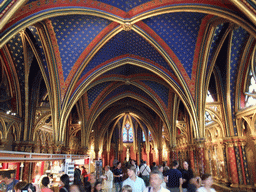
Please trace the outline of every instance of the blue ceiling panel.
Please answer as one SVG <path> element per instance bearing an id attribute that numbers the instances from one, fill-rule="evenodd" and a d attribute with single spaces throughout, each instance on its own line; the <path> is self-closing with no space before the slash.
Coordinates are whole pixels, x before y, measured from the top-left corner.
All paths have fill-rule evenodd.
<path id="1" fill-rule="evenodd" d="M 143 20 L 146 24 L 150 27 L 165 41 L 175 54 L 183 65 L 188 74 L 191 78 L 192 69 L 194 57 L 194 51 L 195 51 L 198 34 L 202 20 L 205 16 L 205 14 L 199 13 L 193 13 L 184 12 L 180 13 L 172 13 L 160 15 L 150 18 Z"/>
<path id="2" fill-rule="evenodd" d="M 150 71 L 148 70 L 140 67 L 128 64 L 121 66 L 113 69 L 103 74 L 106 75 L 122 75 L 126 76 L 140 74 L 150 74 L 155 75 Z"/>
<path id="3" fill-rule="evenodd" d="M 153 103 L 154 103 L 154 100 L 146 93 L 142 90 L 135 86 L 131 85 L 123 85 L 119 87 L 114 90 L 110 93 L 108 95 L 103 101 L 102 103 L 104 103 L 108 101 L 108 100 L 118 96 L 119 95 L 125 92 L 131 92 L 136 94 L 148 100 Z"/>
<path id="4" fill-rule="evenodd" d="M 127 88 L 125 87 L 127 86 L 121 86 L 117 88 L 107 95 L 106 99 L 105 97 L 102 103 L 104 103 L 108 101 L 110 99 L 114 97 L 118 97 L 116 96 L 120 95 L 125 92 Z"/>
<path id="5" fill-rule="evenodd" d="M 13 37 L 7 44 L 13 59 L 13 60 L 16 70 L 19 80 L 20 87 L 21 93 L 21 99 L 24 101 L 25 99 L 25 70 L 24 57 L 22 39 L 20 33 L 16 34 L 18 35 L 13 36 Z M 22 103 L 24 106 L 25 102 L 22 102 Z"/>
<path id="6" fill-rule="evenodd" d="M 221 34 L 222 30 L 225 30 L 225 26 L 224 23 L 221 23 L 221 24 L 217 26 L 214 33 L 214 37 L 213 37 L 209 53 L 208 63 L 207 65 L 207 69 L 208 69 L 211 63 L 212 59 L 214 55 L 214 53 L 218 45 L 219 41 L 220 40 L 222 36 L 220 36 L 220 32 Z"/>
<path id="7" fill-rule="evenodd" d="M 147 2 L 152 1 L 150 0 L 97 0 L 97 1 L 105 3 L 110 5 L 114 7 L 116 7 L 126 12 L 127 12 L 134 8 Z"/>
<path id="8" fill-rule="evenodd" d="M 168 103 L 169 89 L 163 85 L 159 83 L 152 81 L 141 81 L 144 83 L 148 86 L 161 98 L 164 103 L 165 103 L 166 107 L 168 107 Z"/>
<path id="9" fill-rule="evenodd" d="M 231 100 L 232 112 L 234 128 L 234 132 L 237 137 L 237 130 L 236 123 L 235 118 L 236 120 L 235 113 L 235 103 L 236 79 L 239 72 L 238 71 L 240 61 L 242 53 L 243 53 L 244 47 L 248 39 L 249 35 L 249 33 L 241 27 L 239 27 L 234 30 L 233 31 L 232 41 L 230 57 L 230 81 L 230 88 Z"/>
<path id="10" fill-rule="evenodd" d="M 29 4 L 33 2 L 37 1 L 39 0 L 29 0 L 25 3 L 28 4 Z M 39 1 L 38 3 L 40 3 Z"/>
<path id="11" fill-rule="evenodd" d="M 90 89 L 89 89 L 87 93 L 88 97 L 88 100 L 89 108 L 91 108 L 91 106 L 94 101 L 98 96 L 111 82 L 104 82 L 99 84 L 98 84 Z"/>
<path id="12" fill-rule="evenodd" d="M 49 74 L 48 70 L 47 63 L 45 55 L 43 48 L 42 43 L 37 30 L 36 27 L 32 26 L 29 26 L 28 28 L 32 34 L 34 38 L 35 42 L 35 45 L 39 55 L 41 59 L 42 63 L 44 67 L 44 69 L 49 80 Z"/>
<path id="13" fill-rule="evenodd" d="M 160 65 L 165 68 L 172 73 L 174 73 L 173 72 L 169 65 L 154 47 L 150 44 L 142 37 L 140 35 L 133 31 L 122 31 L 107 42 L 96 54 L 86 67 L 83 72 L 80 78 L 82 78 L 86 73 L 102 63 L 113 58 L 126 54 L 130 54 L 148 59 L 159 64 Z"/>
<path id="14" fill-rule="evenodd" d="M 110 24 L 111 21 L 101 18 L 93 16 L 85 15 L 70 15 L 66 16 L 59 16 L 51 19 L 56 35 L 57 40 L 59 48 L 62 64 L 64 79 L 65 81 L 73 66 L 81 54 L 84 50 L 92 41 L 106 26 Z"/>

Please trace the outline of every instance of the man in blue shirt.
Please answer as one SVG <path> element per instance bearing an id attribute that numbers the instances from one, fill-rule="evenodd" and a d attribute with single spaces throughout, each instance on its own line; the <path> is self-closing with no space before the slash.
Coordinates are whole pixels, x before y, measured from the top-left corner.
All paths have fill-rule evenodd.
<path id="1" fill-rule="evenodd" d="M 117 167 L 113 170 L 114 182 L 116 190 L 116 192 L 121 192 L 122 187 L 122 183 L 123 179 L 122 180 L 123 174 L 121 167 L 121 162 L 117 162 Z"/>
<path id="2" fill-rule="evenodd" d="M 123 186 L 127 185 L 131 186 L 133 192 L 144 192 L 142 191 L 146 188 L 144 180 L 137 176 L 136 175 L 136 167 L 131 165 L 129 165 L 127 171 L 129 177 L 123 182 Z"/>
<path id="3" fill-rule="evenodd" d="M 2 174 L 3 181 L 5 182 L 6 186 L 6 192 L 14 192 L 14 187 L 19 181 L 15 179 L 14 180 L 11 176 L 11 174 L 15 172 L 10 170 L 8 171 L 4 171 Z"/>
<path id="4" fill-rule="evenodd" d="M 164 177 L 165 175 L 165 180 L 167 183 L 167 188 L 172 192 L 179 192 L 182 187 L 183 180 L 182 179 L 182 173 L 177 169 L 179 166 L 179 165 L 178 161 L 174 160 L 176 161 L 173 161 L 172 165 L 172 169 L 168 170 L 165 174 Z"/>

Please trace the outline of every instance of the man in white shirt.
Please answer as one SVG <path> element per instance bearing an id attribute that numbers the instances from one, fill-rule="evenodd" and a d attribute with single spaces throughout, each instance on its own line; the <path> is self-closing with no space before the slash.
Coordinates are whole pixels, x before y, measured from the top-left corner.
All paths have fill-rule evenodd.
<path id="1" fill-rule="evenodd" d="M 146 186 L 149 186 L 149 176 L 151 171 L 149 167 L 146 163 L 146 161 L 144 161 L 144 163 L 140 168 L 139 173 L 140 173 L 142 178 L 144 181 Z"/>
<path id="2" fill-rule="evenodd" d="M 162 185 L 164 178 L 162 172 L 161 172 L 158 170 L 153 170 L 150 174 L 150 186 L 146 188 L 143 192 L 170 192 L 170 191 L 162 186 Z"/>
<path id="3" fill-rule="evenodd" d="M 104 178 L 105 182 L 104 187 L 105 191 L 108 192 L 112 191 L 113 185 L 113 174 L 111 170 L 110 171 L 110 167 L 108 164 L 105 168 L 105 173 L 104 177 L 105 176 Z"/>
<path id="4" fill-rule="evenodd" d="M 136 175 L 136 167 L 131 165 L 129 165 L 127 171 L 129 177 L 123 182 L 123 186 L 127 185 L 131 186 L 133 192 L 143 192 L 143 191 L 146 187 L 144 182 L 143 179 L 142 179 L 137 176 Z"/>

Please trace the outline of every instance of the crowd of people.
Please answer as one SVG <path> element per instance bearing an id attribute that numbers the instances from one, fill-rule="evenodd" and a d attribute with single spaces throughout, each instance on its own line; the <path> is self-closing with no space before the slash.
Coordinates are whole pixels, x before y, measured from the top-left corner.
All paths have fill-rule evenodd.
<path id="1" fill-rule="evenodd" d="M 216 191 L 212 188 L 213 180 L 211 174 L 206 174 L 202 175 L 202 178 L 195 176 L 192 170 L 189 166 L 188 162 L 183 162 L 182 170 L 180 167 L 178 161 L 173 161 L 170 169 L 165 163 L 158 166 L 154 163 L 151 168 L 147 165 L 145 161 L 141 161 L 140 166 L 136 165 L 136 161 L 132 160 L 123 166 L 119 161 L 113 168 L 107 165 L 104 169 L 104 173 L 97 177 L 95 173 L 91 173 L 89 179 L 84 166 L 82 171 L 78 169 L 75 171 L 73 184 L 70 186 L 70 179 L 67 174 L 63 174 L 60 178 L 60 183 L 59 192 L 103 192 L 101 191 L 110 192 L 170 192 L 212 192 Z M 40 186 L 35 185 L 14 179 L 11 177 L 12 171 L 0 172 L 0 180 L 4 183 L 4 187 L 0 185 L 1 191 L 6 192 L 53 192 L 53 190 L 49 188 L 50 181 L 48 177 L 46 176 L 42 178 Z"/>

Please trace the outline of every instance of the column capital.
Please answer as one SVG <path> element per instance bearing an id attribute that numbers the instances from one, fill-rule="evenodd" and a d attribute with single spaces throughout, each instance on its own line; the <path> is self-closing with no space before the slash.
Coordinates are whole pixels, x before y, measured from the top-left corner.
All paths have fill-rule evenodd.
<path id="1" fill-rule="evenodd" d="M 241 142 L 240 140 L 240 145 L 243 147 L 248 143 L 244 140 L 242 140 Z"/>
<path id="2" fill-rule="evenodd" d="M 201 143 L 197 143 L 196 146 L 198 148 L 204 148 L 205 146 L 205 144 L 200 142 Z"/>
<path id="3" fill-rule="evenodd" d="M 177 150 L 177 146 L 173 146 L 169 149 L 172 151 L 176 151 Z"/>
<path id="4" fill-rule="evenodd" d="M 80 150 L 81 153 L 86 154 L 87 154 L 88 150 L 88 147 L 81 147 Z"/>
<path id="5" fill-rule="evenodd" d="M 253 136 L 251 137 L 253 142 L 254 142 L 254 145 L 256 145 L 256 136 Z"/>
<path id="6" fill-rule="evenodd" d="M 15 150 L 20 151 L 27 152 L 31 152 L 33 151 L 34 143 L 35 142 L 30 141 L 32 142 L 24 141 L 18 141 L 20 142 L 15 142 Z"/>
<path id="7" fill-rule="evenodd" d="M 8 143 L 8 139 L 2 139 L 0 142 L 0 149 L 4 149 Z"/>
<path id="8" fill-rule="evenodd" d="M 233 142 L 230 141 L 226 143 L 227 147 L 229 148 L 234 147 L 234 146 Z"/>
<path id="9" fill-rule="evenodd" d="M 190 144 L 187 146 L 189 151 L 193 151 L 195 149 L 195 145 L 194 144 Z"/>
<path id="10" fill-rule="evenodd" d="M 203 148 L 205 145 L 205 140 L 206 142 L 205 138 L 201 138 L 199 139 L 195 139 L 194 142 L 196 146 L 196 147 Z"/>
<path id="11" fill-rule="evenodd" d="M 64 147 L 63 142 L 57 142 L 53 145 L 54 153 L 56 154 L 60 154 L 62 150 L 63 145 Z"/>

